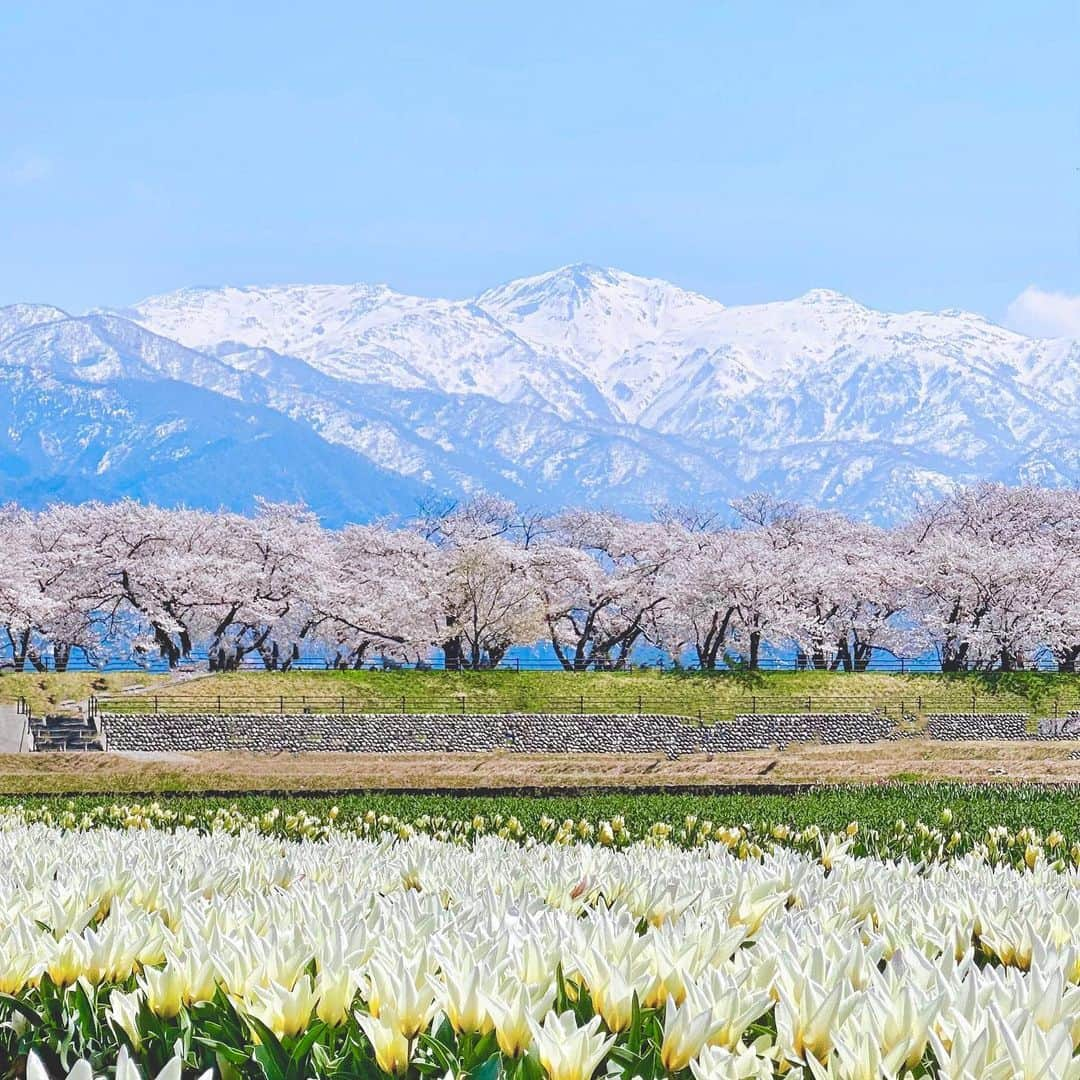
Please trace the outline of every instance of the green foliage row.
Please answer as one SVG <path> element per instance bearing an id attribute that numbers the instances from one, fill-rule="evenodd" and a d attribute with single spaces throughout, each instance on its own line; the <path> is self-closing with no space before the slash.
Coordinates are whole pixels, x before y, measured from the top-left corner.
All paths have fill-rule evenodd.
<path id="1" fill-rule="evenodd" d="M 816 825 L 825 831 L 838 831 L 854 820 L 873 828 L 890 827 L 898 818 L 935 820 L 943 809 L 949 808 L 966 827 L 981 830 L 998 824 L 1014 829 L 1028 825 L 1046 831 L 1056 828 L 1070 837 L 1080 837 L 1080 787 L 1066 787 L 902 783 L 867 786 L 821 786 L 791 793 L 677 794 L 602 793 L 552 796 L 506 795 L 352 794 L 340 796 L 277 796 L 270 794 L 247 794 L 229 798 L 194 795 L 157 796 L 159 802 L 180 813 L 202 814 L 223 806 L 251 816 L 274 809 L 324 816 L 336 805 L 342 817 L 359 817 L 368 811 L 408 820 L 431 814 L 452 818 L 515 816 L 529 832 L 536 831 L 541 818 L 599 819 L 622 816 L 631 832 L 641 832 L 657 821 L 671 821 L 694 815 L 729 824 L 785 821 L 797 827 Z M 0 807 L 72 809 L 79 813 L 117 802 L 109 795 L 0 797 Z"/>
<path id="2" fill-rule="evenodd" d="M 1080 862 L 1080 805 L 1077 789 L 1013 788 L 913 784 L 863 788 L 828 787 L 793 794 L 663 795 L 601 794 L 578 797 L 383 795 L 280 799 L 262 794 L 229 799 L 181 796 L 127 802 L 92 796 L 0 800 L 0 808 L 19 820 L 75 829 L 188 827 L 204 831 L 257 831 L 286 837 L 316 839 L 336 829 L 371 838 L 386 834 L 405 837 L 418 833 L 466 845 L 491 834 L 520 842 L 597 843 L 621 848 L 636 842 L 670 842 L 687 848 L 720 841 L 743 856 L 755 856 L 772 847 L 789 847 L 817 856 L 840 845 L 852 855 L 939 860 L 975 852 L 992 861 L 1018 866 L 1043 858 L 1064 864 Z"/>

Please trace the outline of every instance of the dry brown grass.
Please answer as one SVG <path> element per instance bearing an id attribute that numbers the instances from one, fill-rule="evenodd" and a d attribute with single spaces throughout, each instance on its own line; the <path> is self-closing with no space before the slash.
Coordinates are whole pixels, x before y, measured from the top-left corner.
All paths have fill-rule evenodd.
<path id="1" fill-rule="evenodd" d="M 52 712 L 70 712 L 92 695 L 126 693 L 137 687 L 164 687 L 174 685 L 170 676 L 150 674 L 142 672 L 97 673 L 93 672 L 49 673 L 44 674 L 35 672 L 15 673 L 5 672 L 0 678 L 0 703 L 12 703 L 21 698 L 27 702 L 36 716 Z"/>
<path id="2" fill-rule="evenodd" d="M 601 789 L 813 783 L 862 783 L 892 780 L 948 780 L 974 782 L 1080 783 L 1080 760 L 1069 757 L 1080 749 L 1080 742 L 1034 743 L 996 742 L 946 743 L 912 739 L 868 745 L 825 746 L 801 745 L 786 750 L 691 756 L 671 761 L 659 755 L 530 755 L 501 752 L 482 754 L 413 754 L 391 755 L 314 753 L 259 755 L 241 752 L 174 755 L 166 761 L 109 754 L 50 754 L 0 755 L 0 793 L 17 794 L 66 792 L 235 791 L 283 790 L 296 791 L 387 789 Z"/>

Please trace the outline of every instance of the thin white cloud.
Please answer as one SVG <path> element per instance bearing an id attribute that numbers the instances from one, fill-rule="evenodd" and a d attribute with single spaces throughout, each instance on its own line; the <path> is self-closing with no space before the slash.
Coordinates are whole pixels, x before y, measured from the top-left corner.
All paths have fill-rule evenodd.
<path id="1" fill-rule="evenodd" d="M 1080 296 L 1044 290 L 1032 284 L 1018 295 L 1007 308 L 1006 321 L 1008 326 L 1030 336 L 1080 338 Z"/>
<path id="2" fill-rule="evenodd" d="M 0 168 L 0 177 L 8 184 L 19 187 L 31 186 L 47 179 L 53 173 L 53 162 L 48 158 L 35 152 L 22 152 L 12 155 Z"/>

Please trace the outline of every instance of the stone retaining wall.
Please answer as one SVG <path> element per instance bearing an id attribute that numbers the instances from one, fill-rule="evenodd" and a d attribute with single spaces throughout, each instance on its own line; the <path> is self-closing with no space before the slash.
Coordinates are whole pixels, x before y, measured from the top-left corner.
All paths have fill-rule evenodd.
<path id="1" fill-rule="evenodd" d="M 760 749 L 802 741 L 871 742 L 888 736 L 888 720 L 875 714 L 767 715 L 737 717 L 734 722 L 703 725 L 690 718 L 657 715 L 489 714 L 307 714 L 303 715 L 119 714 L 104 718 L 110 751 L 218 751 L 244 749 L 266 752 L 330 751 L 375 753 L 508 751 L 541 753 L 663 753 L 673 758 L 684 754 Z"/>
<path id="2" fill-rule="evenodd" d="M 717 745 L 708 749 L 761 749 L 777 745 L 782 748 L 790 743 L 813 742 L 838 744 L 849 743 L 872 743 L 889 737 L 891 726 L 888 718 L 881 714 L 770 714 L 738 715 L 732 724 L 716 725 L 709 731 L 719 743 L 728 742 L 727 746 Z"/>
<path id="3" fill-rule="evenodd" d="M 1038 725 L 1039 737 L 1047 739 L 1075 739 L 1080 738 L 1080 711 L 1070 711 L 1062 717 L 1052 717 L 1039 720 Z"/>
<path id="4" fill-rule="evenodd" d="M 927 733 L 930 738 L 944 741 L 1022 739 L 1030 738 L 1027 731 L 1028 715 L 1018 714 L 930 714 L 927 718 Z"/>
<path id="5" fill-rule="evenodd" d="M 513 751 L 533 753 L 663 753 L 672 758 L 692 753 L 720 753 L 773 748 L 801 742 L 840 744 L 869 743 L 904 736 L 882 714 L 765 714 L 736 716 L 733 722 L 704 725 L 694 718 L 649 714 L 590 715 L 564 714 L 265 714 L 223 715 L 215 714 L 120 714 L 103 716 L 109 749 L 120 751 L 222 751 L 244 749 L 265 752 L 323 751 L 384 753 Z M 930 714 L 925 735 L 937 740 L 1080 739 L 1080 711 L 1058 720 L 1040 721 L 1038 735 L 1029 734 L 1027 714 Z"/>

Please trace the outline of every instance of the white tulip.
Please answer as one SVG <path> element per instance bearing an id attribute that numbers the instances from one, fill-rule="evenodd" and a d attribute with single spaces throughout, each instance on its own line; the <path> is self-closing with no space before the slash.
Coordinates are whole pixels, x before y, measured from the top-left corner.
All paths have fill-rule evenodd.
<path id="1" fill-rule="evenodd" d="M 550 1080 L 590 1080 L 614 1042 L 614 1036 L 605 1039 L 599 1032 L 600 1018 L 595 1016 L 585 1027 L 578 1027 L 573 1013 L 568 1011 L 558 1015 L 550 1011 L 542 1024 L 531 1022 L 534 1044 L 530 1052 L 535 1054 Z"/>

